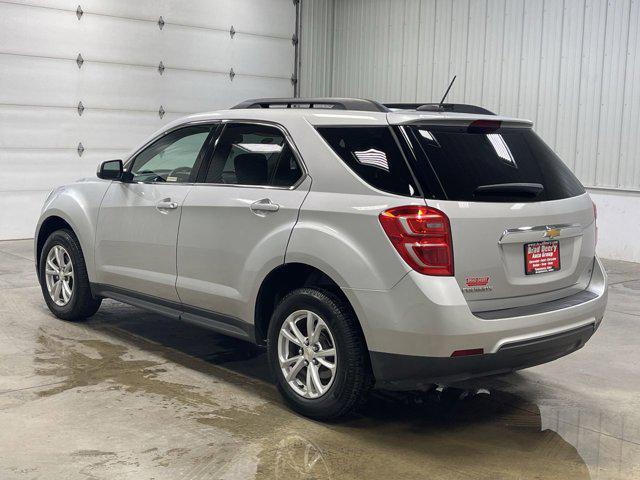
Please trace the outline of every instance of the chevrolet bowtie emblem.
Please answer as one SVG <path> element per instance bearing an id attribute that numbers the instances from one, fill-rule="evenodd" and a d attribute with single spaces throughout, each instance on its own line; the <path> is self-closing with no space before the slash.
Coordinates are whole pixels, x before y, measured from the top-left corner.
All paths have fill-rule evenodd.
<path id="1" fill-rule="evenodd" d="M 558 228 L 547 228 L 545 232 L 544 237 L 549 238 L 554 238 L 559 236 L 561 232 L 562 231 Z"/>

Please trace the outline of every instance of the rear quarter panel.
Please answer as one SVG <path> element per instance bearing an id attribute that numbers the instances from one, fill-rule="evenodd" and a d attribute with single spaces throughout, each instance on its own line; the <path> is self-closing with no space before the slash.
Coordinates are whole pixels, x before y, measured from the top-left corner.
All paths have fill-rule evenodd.
<path id="1" fill-rule="evenodd" d="M 312 189 L 302 207 L 298 222 L 293 231 L 286 254 L 286 262 L 297 262 L 309 264 L 321 270 L 332 278 L 341 288 L 377 290 L 387 290 L 393 287 L 410 269 L 402 260 L 386 236 L 378 220 L 378 215 L 384 210 L 395 206 L 415 204 L 424 206 L 424 200 L 417 198 L 408 198 L 390 195 L 361 195 L 318 192 Z"/>

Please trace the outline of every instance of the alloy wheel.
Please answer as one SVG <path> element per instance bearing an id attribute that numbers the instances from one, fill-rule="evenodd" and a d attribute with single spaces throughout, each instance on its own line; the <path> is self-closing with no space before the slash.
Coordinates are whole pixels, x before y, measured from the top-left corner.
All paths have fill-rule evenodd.
<path id="1" fill-rule="evenodd" d="M 285 320 L 280 328 L 278 339 L 278 358 L 281 371 L 286 381 L 293 391 L 302 397 L 312 399 L 318 398 L 325 394 L 334 382 L 338 358 L 334 338 L 326 322 L 317 314 L 308 310 L 298 310 L 289 315 Z"/>
<path id="2" fill-rule="evenodd" d="M 59 306 L 65 306 L 71 299 L 73 293 L 74 283 L 74 273 L 73 264 L 70 256 L 66 249 L 60 245 L 54 245 L 50 250 L 46 258 L 45 273 L 46 286 L 49 294 L 54 303 Z"/>

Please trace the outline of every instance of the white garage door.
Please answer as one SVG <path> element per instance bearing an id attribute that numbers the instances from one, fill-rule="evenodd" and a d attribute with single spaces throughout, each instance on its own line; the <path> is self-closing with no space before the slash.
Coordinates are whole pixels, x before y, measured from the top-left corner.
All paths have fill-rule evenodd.
<path id="1" fill-rule="evenodd" d="M 164 124 L 188 113 L 224 108 L 251 97 L 293 95 L 294 46 L 291 39 L 295 31 L 295 6 L 291 0 L 80 0 L 46 0 L 0 1 L 0 203 L 0 239 L 32 237 L 37 217 L 44 198 L 52 187 L 81 177 L 95 175 L 96 163 L 105 159 L 122 157 L 146 136 Z"/>

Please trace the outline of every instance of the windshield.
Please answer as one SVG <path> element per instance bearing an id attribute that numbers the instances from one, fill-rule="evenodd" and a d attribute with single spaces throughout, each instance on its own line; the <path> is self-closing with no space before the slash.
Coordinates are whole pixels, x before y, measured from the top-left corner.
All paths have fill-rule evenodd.
<path id="1" fill-rule="evenodd" d="M 426 176 L 428 170 L 436 174 L 444 195 L 442 199 L 461 201 L 508 202 L 515 201 L 519 202 L 555 200 L 577 196 L 585 192 L 584 187 L 556 154 L 529 128 L 511 128 L 475 129 L 463 127 L 410 126 L 406 127 L 409 138 L 414 145 L 419 167 Z"/>

